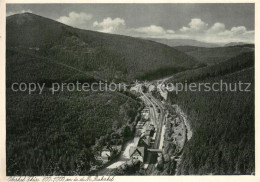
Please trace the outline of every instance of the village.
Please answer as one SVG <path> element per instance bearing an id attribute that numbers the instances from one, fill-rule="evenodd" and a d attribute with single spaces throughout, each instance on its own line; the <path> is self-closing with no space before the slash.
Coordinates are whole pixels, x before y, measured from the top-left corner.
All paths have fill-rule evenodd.
<path id="1" fill-rule="evenodd" d="M 150 114 L 150 108 L 146 106 L 141 112 L 141 118 L 136 125 L 135 129 L 134 140 L 133 145 L 126 149 L 128 154 L 128 159 L 138 160 L 142 162 L 143 163 L 147 161 L 148 151 L 148 149 L 152 148 L 156 138 L 156 132 L 157 128 L 155 127 L 153 122 L 151 121 Z M 95 160 L 100 161 L 100 164 L 104 164 L 109 163 L 109 161 L 122 152 L 122 137 L 118 134 L 113 134 L 111 138 L 112 143 L 116 144 L 114 145 L 104 146 L 102 150 L 99 154 L 95 156 Z M 95 166 L 91 169 L 93 170 L 97 169 L 97 166 Z"/>
<path id="2" fill-rule="evenodd" d="M 134 138 L 132 142 L 128 144 L 123 148 L 122 135 L 118 134 L 113 134 L 111 137 L 111 141 L 112 145 L 103 146 L 102 150 L 94 156 L 97 162 L 98 160 L 101 166 L 106 166 L 111 163 L 111 161 L 119 156 L 118 163 L 113 166 L 119 167 L 121 164 L 126 163 L 131 160 L 143 162 L 144 168 L 148 167 L 152 160 L 156 163 L 157 154 L 162 152 L 163 140 L 164 130 L 162 133 L 162 129 L 165 124 L 165 117 L 162 106 L 158 104 L 159 100 L 155 101 L 156 99 L 152 96 L 151 91 L 157 88 L 153 85 L 148 85 L 145 89 L 143 84 L 139 84 L 134 86 L 130 91 L 141 99 L 144 104 L 144 106 L 141 112 L 140 118 L 135 125 L 135 129 Z M 90 170 L 96 170 L 100 167 L 94 164 Z M 147 93 L 142 92 L 147 89 Z"/>
<path id="3" fill-rule="evenodd" d="M 170 146 L 176 146 L 176 152 L 181 151 L 187 139 L 186 136 L 186 124 L 180 111 L 172 105 L 171 112 L 169 112 L 165 104 L 165 100 L 167 99 L 167 92 L 163 88 L 164 84 L 151 84 L 145 85 L 141 83 L 131 88 L 130 91 L 139 97 L 144 104 L 144 107 L 142 108 L 140 118 L 135 125 L 135 129 L 134 138 L 123 147 L 122 138 L 119 134 L 114 134 L 110 137 L 113 145 L 105 146 L 103 147 L 101 152 L 95 157 L 103 166 L 107 166 L 98 174 L 108 174 L 112 169 L 119 168 L 124 169 L 138 162 L 141 162 L 143 170 L 148 174 L 152 172 L 162 161 L 164 157 L 168 158 L 169 154 L 169 150 L 174 151 L 169 148 L 169 143 L 174 144 Z M 154 93 L 155 92 L 159 93 L 159 98 L 155 98 Z M 177 159 L 175 155 L 171 155 L 170 158 Z M 172 111 L 177 111 L 179 117 Z M 92 170 L 97 170 L 95 166 Z"/>

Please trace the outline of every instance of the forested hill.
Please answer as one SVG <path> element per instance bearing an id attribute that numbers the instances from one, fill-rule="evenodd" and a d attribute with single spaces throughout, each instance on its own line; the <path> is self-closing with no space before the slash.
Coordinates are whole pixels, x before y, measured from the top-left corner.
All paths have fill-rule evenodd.
<path id="1" fill-rule="evenodd" d="M 69 89 L 52 94 L 50 89 L 44 89 L 42 94 L 19 91 L 15 91 L 11 89 L 12 83 L 44 83 L 49 84 L 55 82 L 60 82 L 64 83 L 68 82 L 83 81 L 90 83 L 96 81 L 85 69 L 83 60 L 93 64 L 99 60 L 95 57 L 100 55 L 95 53 L 93 36 L 85 36 L 85 31 L 76 29 L 66 26 L 54 21 L 30 14 L 21 14 L 8 17 L 7 22 L 6 79 L 6 130 L 7 132 L 6 141 L 7 154 L 6 158 L 7 164 L 7 174 L 11 176 L 16 175 L 32 176 L 33 175 L 86 175 L 89 171 L 92 165 L 101 165 L 99 161 L 95 159 L 94 155 L 99 155 L 104 146 L 117 144 L 122 145 L 132 132 L 135 124 L 135 118 L 137 115 L 140 104 L 137 98 L 129 94 L 123 94 L 118 92 L 94 91 L 69 91 Z M 120 140 L 116 143 L 111 140 L 113 133 L 121 136 Z M 91 48 L 87 42 L 88 39 L 92 41 L 93 45 Z M 109 57 L 109 52 L 104 51 L 104 57 Z M 97 34 L 101 36 L 104 34 L 95 33 L 88 31 L 89 34 Z M 96 43 L 102 42 L 102 36 Z M 85 41 L 81 40 L 80 36 L 85 37 Z M 102 44 L 99 51 L 102 51 Z M 102 72 L 102 69 L 97 71 Z"/>
<path id="2" fill-rule="evenodd" d="M 198 63 L 196 59 L 186 54 L 166 45 L 147 40 L 118 35 L 108 34 L 74 28 L 40 16 L 28 13 L 14 15 L 7 17 L 7 49 L 14 49 L 39 55 L 50 58 L 54 61 L 66 64 L 109 80 L 115 80 L 119 81 L 126 80 L 131 80 L 137 78 L 143 78 L 148 73 L 155 73 L 159 69 L 171 68 L 177 73 L 179 68 L 181 70 L 190 69 L 196 67 Z"/>
<path id="3" fill-rule="evenodd" d="M 198 175 L 213 174 L 251 174 L 255 172 L 255 130 L 254 126 L 255 122 L 254 113 L 255 113 L 254 104 L 254 52 L 248 52 L 239 55 L 219 64 L 210 66 L 200 69 L 188 71 L 175 75 L 171 81 L 176 82 L 181 82 L 187 80 L 188 83 L 192 82 L 197 84 L 206 83 L 211 84 L 223 82 L 228 84 L 233 90 L 213 91 L 203 91 L 203 89 L 195 91 L 184 91 L 177 94 L 174 92 L 170 92 L 169 101 L 173 104 L 178 104 L 187 115 L 194 135 L 184 148 L 181 162 L 177 170 L 177 174 L 194 174 Z M 238 82 L 250 84 L 249 91 L 244 91 L 238 90 Z M 245 85 L 241 88 L 245 89 Z"/>
<path id="4" fill-rule="evenodd" d="M 203 67 L 197 69 L 189 70 L 175 74 L 172 78 L 167 81 L 168 82 L 182 82 L 186 81 L 189 82 L 202 81 L 206 79 L 218 76 L 227 74 L 232 73 L 236 71 L 241 71 L 239 70 L 254 66 L 254 52 L 246 52 L 239 55 L 233 57 L 221 63 Z"/>
<path id="5" fill-rule="evenodd" d="M 239 55 L 243 53 L 250 52 L 254 52 L 254 44 L 242 44 L 244 45 L 239 45 L 224 47 L 218 47 L 208 48 L 204 47 L 188 46 L 182 46 L 174 47 L 174 48 L 187 54 L 195 58 L 201 62 L 208 65 L 218 64 L 219 63 L 224 62 L 229 59 Z"/>

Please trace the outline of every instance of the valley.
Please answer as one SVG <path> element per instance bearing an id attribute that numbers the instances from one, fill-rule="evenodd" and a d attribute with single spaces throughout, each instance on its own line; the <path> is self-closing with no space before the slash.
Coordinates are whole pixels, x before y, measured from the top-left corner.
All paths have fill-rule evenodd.
<path id="1" fill-rule="evenodd" d="M 122 35 L 110 34 L 75 28 L 41 16 L 30 13 L 23 13 L 8 16 L 6 22 L 7 31 L 6 58 L 6 129 L 7 133 L 6 142 L 7 175 L 149 175 L 237 175 L 254 173 L 255 169 L 254 124 L 255 49 L 253 44 L 230 44 L 221 47 L 196 41 L 180 40 L 175 42 L 156 39 L 149 40 Z M 180 83 L 195 84 L 206 83 L 213 84 L 221 80 L 233 84 L 237 82 L 250 83 L 250 92 L 234 91 L 213 92 L 184 90 L 178 93 L 168 90 L 166 85 L 172 83 Z M 54 83 L 60 84 L 79 83 L 98 84 L 100 81 L 117 85 L 125 84 L 125 90 L 81 91 L 57 90 L 54 95 L 50 87 Z M 27 87 L 35 83 L 46 86 L 38 88 L 39 92 L 26 92 L 12 89 L 13 82 Z M 199 46 L 184 45 L 175 46 L 185 41 Z"/>
<path id="2" fill-rule="evenodd" d="M 94 172 L 95 175 L 128 175 L 141 174 L 150 175 L 157 174 L 157 175 L 168 168 L 167 162 L 173 163 L 177 166 L 179 164 L 181 157 L 183 148 L 186 142 L 192 138 L 192 132 L 188 123 L 187 125 L 187 118 L 177 105 L 170 105 L 165 102 L 167 100 L 160 100 L 154 97 L 152 93 L 147 89 L 152 86 L 159 92 L 161 86 L 165 80 L 157 80 L 160 84 L 156 85 L 140 83 L 135 84 L 130 90 L 135 94 L 137 94 L 144 104 L 144 108 L 142 111 L 142 115 L 141 120 L 137 123 L 134 137 L 131 141 L 127 143 L 125 149 L 121 152 L 120 157 L 111 164 L 103 169 Z M 130 167 L 137 165 L 135 171 L 127 171 L 125 170 Z M 136 156 L 133 152 L 133 150 L 144 151 Z M 177 168 L 171 169 L 173 175 L 177 169 Z M 172 151 L 172 155 L 170 155 L 168 151 L 170 147 Z M 164 158 L 168 158 L 166 163 L 161 160 Z M 173 127 L 174 133 L 168 132 L 172 130 Z M 145 93 L 144 90 L 148 90 Z M 152 127 L 152 133 L 150 132 Z"/>

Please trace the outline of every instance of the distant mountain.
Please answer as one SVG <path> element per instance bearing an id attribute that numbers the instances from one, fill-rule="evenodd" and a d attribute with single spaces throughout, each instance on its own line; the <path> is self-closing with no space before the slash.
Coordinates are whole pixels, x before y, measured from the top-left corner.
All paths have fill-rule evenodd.
<path id="1" fill-rule="evenodd" d="M 119 81 L 125 80 L 129 81 L 137 78 L 141 78 L 145 79 L 145 75 L 149 73 L 155 73 L 159 69 L 168 69 L 167 74 L 169 74 L 171 68 L 175 73 L 179 70 L 191 69 L 197 66 L 198 61 L 194 58 L 169 46 L 160 44 L 153 41 L 125 36 L 102 33 L 74 28 L 55 21 L 50 19 L 29 13 L 23 13 L 14 15 L 7 17 L 7 49 L 18 50 L 21 52 L 33 54 L 47 58 L 57 63 L 66 65 L 85 72 L 103 79 Z M 165 76 L 160 74 L 158 76 Z"/>
<path id="2" fill-rule="evenodd" d="M 240 42 L 231 42 L 229 43 L 224 45 L 225 47 L 232 46 L 243 45 L 248 43 Z"/>
<path id="3" fill-rule="evenodd" d="M 153 38 L 149 38 L 149 40 L 150 40 L 167 45 L 172 47 L 181 46 L 189 46 L 206 47 L 218 47 L 222 45 L 220 44 L 208 43 L 195 40 L 191 39 L 161 39 Z"/>
<path id="4" fill-rule="evenodd" d="M 174 47 L 174 48 L 187 54 L 195 58 L 205 64 L 209 65 L 216 64 L 222 62 L 223 62 L 242 53 L 255 51 L 254 50 L 254 45 L 252 44 L 242 44 L 244 45 L 231 46 L 225 47 L 207 48 L 203 47 L 187 46 L 182 46 Z"/>

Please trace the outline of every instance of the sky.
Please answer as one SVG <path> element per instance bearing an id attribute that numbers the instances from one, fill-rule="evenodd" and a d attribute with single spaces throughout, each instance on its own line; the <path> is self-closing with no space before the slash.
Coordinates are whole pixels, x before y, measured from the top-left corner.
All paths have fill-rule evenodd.
<path id="1" fill-rule="evenodd" d="M 254 4 L 236 4 L 231 4 L 7 4 L 6 10 L 7 16 L 19 13 L 29 12 L 53 19 L 65 24 L 78 28 L 97 31 L 107 33 L 126 35 L 130 36 L 148 38 L 183 39 L 192 39 L 205 42 L 216 43 L 243 42 L 254 43 L 255 13 Z"/>

